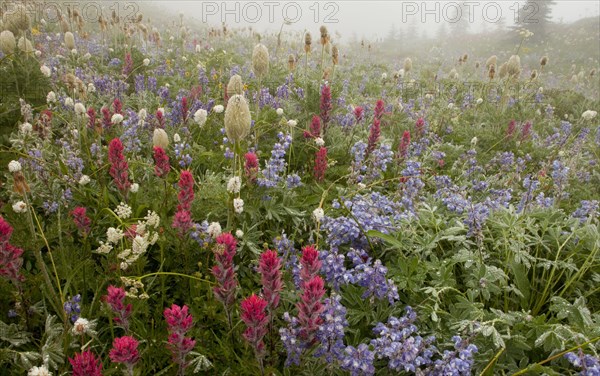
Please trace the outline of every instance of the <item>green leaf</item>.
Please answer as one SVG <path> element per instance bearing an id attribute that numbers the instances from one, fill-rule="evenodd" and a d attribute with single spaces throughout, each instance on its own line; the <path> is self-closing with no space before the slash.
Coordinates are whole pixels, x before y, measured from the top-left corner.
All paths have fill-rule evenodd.
<path id="1" fill-rule="evenodd" d="M 380 232 L 375 230 L 370 230 L 365 233 L 369 237 L 375 237 L 379 238 L 383 240 L 390 245 L 397 248 L 402 249 L 403 247 L 403 243 L 399 240 L 397 239 L 393 236 L 386 234 Z M 399 233 L 396 234 L 399 235 Z"/>
<path id="2" fill-rule="evenodd" d="M 523 309 L 527 309 L 528 304 L 531 294 L 531 287 L 530 282 L 528 276 L 528 272 L 524 265 L 516 262 L 517 261 L 513 261 L 509 263 L 513 273 L 514 281 L 516 286 L 523 296 L 520 300 L 522 310 Z"/>
<path id="3" fill-rule="evenodd" d="M 0 321 L 0 339 L 4 341 L 8 342 L 13 346 L 17 347 L 30 342 L 30 338 L 31 334 L 25 331 L 18 328 L 16 324 L 8 325 L 2 321 Z"/>

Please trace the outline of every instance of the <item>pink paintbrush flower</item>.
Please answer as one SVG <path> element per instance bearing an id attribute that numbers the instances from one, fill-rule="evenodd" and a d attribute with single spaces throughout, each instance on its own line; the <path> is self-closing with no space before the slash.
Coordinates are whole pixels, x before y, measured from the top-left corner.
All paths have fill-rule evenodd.
<path id="1" fill-rule="evenodd" d="M 263 287 L 262 294 L 268 305 L 268 308 L 271 314 L 278 307 L 280 297 L 280 293 L 283 287 L 281 268 L 282 265 L 276 251 L 268 250 L 263 252 L 260 257 L 258 270 L 261 275 L 261 282 Z"/>
<path id="2" fill-rule="evenodd" d="M 91 351 L 83 351 L 85 352 L 75 354 L 74 358 L 70 358 L 68 359 L 73 369 L 72 376 L 102 376 L 102 368 L 103 366 L 101 360 L 94 355 Z"/>
<path id="3" fill-rule="evenodd" d="M 109 172 L 116 186 L 123 194 L 127 193 L 131 185 L 128 175 L 128 164 L 123 154 L 124 149 L 121 140 L 118 138 L 114 138 L 110 143 L 108 149 L 108 158 L 111 166 Z"/>

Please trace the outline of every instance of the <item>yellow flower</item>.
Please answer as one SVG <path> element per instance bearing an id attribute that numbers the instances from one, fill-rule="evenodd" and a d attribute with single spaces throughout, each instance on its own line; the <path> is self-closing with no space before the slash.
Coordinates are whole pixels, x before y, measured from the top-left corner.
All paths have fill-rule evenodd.
<path id="1" fill-rule="evenodd" d="M 31 31 L 32 35 L 36 36 L 40 34 L 39 30 L 38 29 L 34 27 L 34 28 L 31 29 Z"/>
<path id="2" fill-rule="evenodd" d="M 243 85 L 243 90 L 246 91 L 247 91 L 248 87 L 248 85 L 246 84 Z"/>
<path id="3" fill-rule="evenodd" d="M 190 72 L 188 71 L 185 72 L 185 77 L 189 78 L 190 76 Z"/>

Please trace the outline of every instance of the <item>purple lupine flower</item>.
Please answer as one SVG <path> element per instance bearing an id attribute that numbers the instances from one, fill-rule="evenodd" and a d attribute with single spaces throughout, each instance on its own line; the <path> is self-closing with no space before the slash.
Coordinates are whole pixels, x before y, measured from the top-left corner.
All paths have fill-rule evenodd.
<path id="1" fill-rule="evenodd" d="M 354 266 L 354 271 L 355 283 L 365 288 L 365 291 L 362 296 L 363 299 L 373 298 L 382 299 L 387 298 L 390 304 L 394 304 L 395 301 L 399 299 L 397 288 L 391 279 L 386 279 L 387 273 L 387 268 L 383 266 L 379 258 L 373 262 L 366 252 L 361 250 L 351 250 L 347 255 L 352 259 Z"/>
<path id="2" fill-rule="evenodd" d="M 271 188 L 275 187 L 281 179 L 281 173 L 284 171 L 287 164 L 285 160 L 286 151 L 292 143 L 292 137 L 288 134 L 284 135 L 281 131 L 278 135 L 278 141 L 274 146 L 271 152 L 271 157 L 268 161 L 266 167 L 262 171 L 262 177 L 257 180 L 257 184 L 262 187 Z"/>
<path id="3" fill-rule="evenodd" d="M 430 375 L 435 376 L 443 376 L 450 375 L 454 376 L 471 375 L 471 370 L 473 363 L 473 356 L 479 349 L 474 345 L 469 343 L 469 339 L 462 339 L 458 336 L 454 336 L 452 339 L 454 342 L 454 351 L 445 350 L 442 359 L 436 361 Z"/>
<path id="4" fill-rule="evenodd" d="M 416 333 L 418 329 L 414 323 L 417 317 L 413 309 L 409 306 L 405 307 L 406 313 L 403 317 L 399 318 L 392 316 L 389 318 L 386 324 L 378 323 L 372 331 L 378 336 L 370 342 L 378 359 L 388 358 L 388 367 L 392 370 L 400 372 L 411 372 L 416 373 L 423 366 L 428 366 L 432 364 L 432 358 L 436 349 L 432 344 L 435 339 L 434 337 L 423 338 Z"/>
<path id="5" fill-rule="evenodd" d="M 600 360 L 592 355 L 584 354 L 580 348 L 578 352 L 579 353 L 569 352 L 563 356 L 574 366 L 580 369 L 580 376 L 595 376 L 600 375 Z"/>
<path id="6" fill-rule="evenodd" d="M 81 300 L 81 296 L 82 295 L 78 294 L 68 299 L 64 304 L 63 308 L 65 312 L 73 324 L 78 319 L 81 312 L 81 308 L 80 304 Z"/>
<path id="7" fill-rule="evenodd" d="M 346 309 L 341 303 L 341 295 L 333 295 L 332 297 L 325 299 L 324 308 L 322 315 L 322 323 L 317 330 L 316 337 L 320 344 L 314 354 L 315 357 L 324 357 L 327 363 L 331 364 L 337 361 L 342 360 L 344 348 L 344 331 L 348 324 L 346 317 Z"/>
<path id="8" fill-rule="evenodd" d="M 598 200 L 582 200 L 579 207 L 575 210 L 571 216 L 579 220 L 583 224 L 587 220 L 591 218 L 592 220 L 598 216 L 599 206 L 600 205 Z"/>
<path id="9" fill-rule="evenodd" d="M 357 348 L 351 346 L 347 346 L 344 351 L 344 357 L 341 364 L 341 368 L 347 371 L 349 371 L 352 376 L 367 375 L 374 375 L 375 371 L 375 368 L 373 364 L 375 356 L 374 352 L 370 351 L 368 346 L 362 342 Z"/>

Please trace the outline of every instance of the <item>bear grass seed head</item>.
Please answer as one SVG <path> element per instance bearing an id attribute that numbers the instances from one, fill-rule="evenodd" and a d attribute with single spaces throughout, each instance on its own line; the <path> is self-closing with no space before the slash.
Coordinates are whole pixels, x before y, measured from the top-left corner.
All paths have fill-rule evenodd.
<path id="1" fill-rule="evenodd" d="M 228 138 L 235 142 L 242 140 L 249 134 L 251 123 L 251 116 L 248 104 L 244 96 L 237 94 L 229 98 L 224 118 L 225 130 Z"/>
<path id="2" fill-rule="evenodd" d="M 236 74 L 231 77 L 227 86 L 227 93 L 229 96 L 238 94 L 239 95 L 243 95 L 244 91 L 244 84 L 243 84 L 241 76 L 240 76 Z"/>
<path id="3" fill-rule="evenodd" d="M 11 31 L 7 30 L 0 32 L 0 50 L 6 55 L 8 55 L 13 54 L 16 46 L 16 41 L 14 35 Z"/>
<path id="4" fill-rule="evenodd" d="M 412 69 L 413 65 L 412 60 L 410 58 L 406 58 L 404 62 L 404 69 L 405 73 L 409 73 Z"/>
<path id="5" fill-rule="evenodd" d="M 8 10 L 2 17 L 3 23 L 5 28 L 12 32 L 13 34 L 18 35 L 30 29 L 30 25 L 31 21 L 27 9 L 23 5 L 19 5 L 12 9 Z"/>
<path id="6" fill-rule="evenodd" d="M 66 32 L 64 36 L 64 42 L 66 47 L 70 50 L 74 49 L 76 48 L 74 35 L 70 32 Z"/>
<path id="7" fill-rule="evenodd" d="M 267 49 L 265 45 L 259 43 L 255 47 L 253 51 L 252 58 L 252 65 L 254 74 L 259 78 L 263 78 L 268 74 L 269 68 L 269 54 Z"/>

